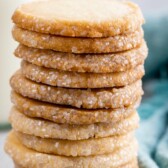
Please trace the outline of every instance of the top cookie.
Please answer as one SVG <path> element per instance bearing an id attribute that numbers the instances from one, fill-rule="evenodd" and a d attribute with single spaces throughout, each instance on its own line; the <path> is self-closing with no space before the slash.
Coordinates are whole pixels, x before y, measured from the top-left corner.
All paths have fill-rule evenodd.
<path id="1" fill-rule="evenodd" d="M 30 30 L 35 31 L 42 33 L 52 34 L 64 36 L 81 37 L 104 37 L 115 36 L 120 34 L 124 34 L 131 33 L 138 29 L 144 22 L 144 19 L 142 15 L 141 11 L 137 5 L 133 3 L 127 1 L 109 0 L 68 0 L 64 1 L 60 0 L 38 0 L 23 5 L 18 8 L 14 13 L 12 18 L 14 23 L 19 27 Z"/>

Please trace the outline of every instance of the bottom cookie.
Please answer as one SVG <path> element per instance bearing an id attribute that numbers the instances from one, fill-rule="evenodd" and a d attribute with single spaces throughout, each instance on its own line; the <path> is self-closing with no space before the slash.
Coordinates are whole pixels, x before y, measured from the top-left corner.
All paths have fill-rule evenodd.
<path id="1" fill-rule="evenodd" d="M 13 133 L 10 133 L 8 137 L 5 146 L 6 153 L 7 152 L 17 164 L 17 166 L 20 166 L 24 168 L 55 168 L 53 167 L 62 168 L 92 168 L 100 168 L 104 167 L 109 168 L 107 167 L 114 168 L 127 168 L 125 167 L 131 168 L 135 168 L 137 164 L 130 166 L 129 167 L 129 162 L 133 161 L 135 159 L 137 151 L 137 146 L 135 145 L 130 144 L 130 146 L 118 152 L 117 153 L 117 150 L 115 154 L 100 155 L 87 157 L 68 157 L 55 155 L 43 154 L 27 148 L 21 144 Z"/>
<path id="2" fill-rule="evenodd" d="M 132 161 L 122 166 L 117 167 L 119 168 L 139 168 L 137 162 L 136 158 L 135 160 Z M 17 164 L 17 163 L 13 164 L 15 165 L 15 168 L 26 168 L 28 167 L 23 167 Z M 53 167 L 51 168 L 57 168 L 55 167 L 57 166 Z M 69 166 L 68 168 L 70 168 Z"/>

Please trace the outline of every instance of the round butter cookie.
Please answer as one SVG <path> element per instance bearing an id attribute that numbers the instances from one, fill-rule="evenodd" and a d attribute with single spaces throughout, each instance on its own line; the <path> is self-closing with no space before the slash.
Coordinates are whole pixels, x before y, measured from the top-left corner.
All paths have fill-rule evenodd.
<path id="1" fill-rule="evenodd" d="M 22 74 L 27 78 L 31 80 L 39 83 L 43 83 L 48 85 L 61 87 L 70 88 L 105 88 L 123 86 L 130 84 L 136 81 L 141 79 L 145 73 L 144 66 L 140 65 L 133 69 L 127 70 L 129 71 L 114 73 L 80 73 L 74 72 L 58 71 L 60 70 L 46 68 L 35 65 L 32 64 L 25 61 L 22 61 L 21 68 Z"/>
<path id="2" fill-rule="evenodd" d="M 115 153 L 116 150 L 119 150 L 128 146 L 131 144 L 132 145 L 136 143 L 136 140 L 133 133 L 129 133 L 125 135 L 121 136 L 115 136 L 104 138 L 99 138 L 97 139 L 93 138 L 86 140 L 76 140 L 78 141 L 62 140 L 55 139 L 43 138 L 37 137 L 32 135 L 24 134 L 20 132 L 15 132 L 15 134 L 21 143 L 27 147 L 36 151 L 43 153 L 58 155 L 65 156 L 71 156 L 75 157 L 80 156 L 92 156 L 106 154 Z"/>
<path id="3" fill-rule="evenodd" d="M 58 124 L 53 122 L 41 119 L 30 118 L 26 116 L 17 109 L 14 106 L 11 110 L 11 113 L 9 119 L 14 129 L 15 130 L 23 133 L 41 137 L 42 138 L 49 138 L 62 139 L 75 140 L 79 140 L 93 138 L 107 137 L 117 135 L 122 135 L 135 130 L 138 127 L 139 123 L 139 117 L 137 113 L 136 112 L 132 114 L 127 118 L 126 118 L 121 121 L 113 123 L 100 123 L 81 125 L 80 125 Z"/>
<path id="4" fill-rule="evenodd" d="M 84 124 L 103 123 L 108 122 L 106 123 L 112 122 L 110 121 L 116 122 L 120 121 L 137 111 L 135 110 L 139 105 L 141 100 L 137 100 L 132 106 L 116 109 L 101 109 L 91 110 L 75 108 L 70 108 L 67 106 L 60 106 L 38 101 L 33 99 L 30 99 L 22 96 L 13 91 L 12 90 L 11 96 L 11 100 L 18 109 L 27 116 L 29 117 L 36 118 L 41 118 L 58 123 L 63 124 L 75 124 L 79 125 Z"/>
<path id="5" fill-rule="evenodd" d="M 68 0 L 64 1 L 60 0 L 39 0 L 24 4 L 17 9 L 14 13 L 12 18 L 14 23 L 20 27 L 34 31 L 50 34 L 61 35 L 61 36 L 97 37 L 116 36 L 116 35 L 134 32 L 136 30 L 144 23 L 144 19 L 141 12 L 140 8 L 135 4 L 128 1 L 106 0 L 79 0 Z"/>
<path id="6" fill-rule="evenodd" d="M 137 144 L 131 144 L 128 146 L 119 150 L 118 150 L 114 153 L 101 155 L 84 157 L 70 157 L 55 155 L 46 154 L 37 152 L 31 149 L 27 148 L 21 144 L 15 135 L 16 134 L 10 133 L 6 141 L 5 146 L 5 150 L 12 158 L 18 165 L 27 168 L 54 168 L 55 166 L 58 168 L 83 168 L 87 167 L 94 168 L 100 168 L 105 167 L 118 168 L 122 167 L 125 168 L 125 165 L 134 160 L 137 154 Z"/>
<path id="7" fill-rule="evenodd" d="M 20 71 L 17 71 L 13 76 L 10 81 L 11 86 L 13 89 L 15 91 L 26 97 L 27 97 L 39 100 L 56 104 L 67 105 L 73 106 L 73 107 L 90 109 L 105 108 L 119 108 L 132 105 L 136 100 L 140 98 L 143 93 L 141 80 L 135 82 L 135 83 L 128 85 L 124 87 L 100 89 L 77 89 L 63 88 L 51 86 L 46 85 L 37 83 L 25 78 L 21 73 Z"/>
<path id="8" fill-rule="evenodd" d="M 139 29 L 134 32 L 130 34 L 118 35 L 118 36 L 103 38 L 77 38 L 67 37 L 57 36 L 49 34 L 44 34 L 31 31 L 20 28 L 16 26 L 15 25 L 12 32 L 14 39 L 20 43 L 29 47 L 37 48 L 42 49 L 49 49 L 62 52 L 79 53 L 106 53 L 124 51 L 132 49 L 140 46 L 143 41 L 143 34 L 144 34 L 142 29 Z"/>
<path id="9" fill-rule="evenodd" d="M 42 66 L 47 68 L 51 68 L 59 70 L 68 71 L 81 72 L 102 73 L 123 72 L 136 67 L 136 66 L 144 64 L 144 60 L 146 59 L 148 52 L 147 47 L 145 41 L 143 41 L 143 43 L 138 47 L 134 49 L 123 52 L 116 53 L 102 54 L 79 54 L 67 53 L 57 52 L 52 50 L 48 50 L 32 48 L 25 46 L 20 44 L 15 51 L 15 56 L 22 58 L 22 59 L 38 66 Z"/>
<path id="10" fill-rule="evenodd" d="M 137 159 L 134 159 L 134 160 L 122 166 L 118 166 L 118 168 L 140 168 L 138 167 L 138 163 Z M 23 167 L 18 164 L 15 162 L 14 166 L 15 164 L 15 168 L 31 168 L 29 167 Z"/>

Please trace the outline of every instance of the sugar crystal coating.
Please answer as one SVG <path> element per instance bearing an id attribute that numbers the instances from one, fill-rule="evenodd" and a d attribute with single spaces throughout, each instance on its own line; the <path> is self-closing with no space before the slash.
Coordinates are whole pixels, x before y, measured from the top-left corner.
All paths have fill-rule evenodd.
<path id="1" fill-rule="evenodd" d="M 68 105 L 79 108 L 83 107 L 84 108 L 90 109 L 105 108 L 119 108 L 131 105 L 139 98 L 141 97 L 143 93 L 141 81 L 136 81 L 135 83 L 128 85 L 124 87 L 115 88 L 99 89 L 75 89 L 55 87 L 36 83 L 27 79 L 22 75 L 20 71 L 18 71 L 18 72 L 14 74 L 10 81 L 11 86 L 16 92 L 21 94 L 23 96 L 43 101 L 57 104 Z"/>
<path id="2" fill-rule="evenodd" d="M 33 48 L 27 47 L 23 45 L 19 45 L 15 51 L 15 55 L 20 58 L 22 58 L 22 59 L 38 66 L 42 66 L 47 68 L 51 68 L 65 71 L 84 72 L 102 73 L 117 72 L 121 72 L 126 71 L 130 69 L 132 69 L 141 64 L 143 64 L 148 52 L 147 47 L 145 42 L 143 40 L 143 43 L 137 48 L 123 52 L 116 53 L 102 54 L 80 54 L 66 53 L 58 52 L 50 50 L 44 50 Z"/>
<path id="3" fill-rule="evenodd" d="M 35 48 L 44 49 L 49 49 L 62 52 L 79 53 L 106 53 L 124 51 L 132 49 L 137 47 L 140 46 L 143 40 L 143 30 L 141 29 L 134 32 L 130 34 L 118 35 L 118 36 L 103 38 L 76 38 L 57 36 L 48 34 L 44 34 L 26 30 L 15 26 L 13 29 L 12 33 L 15 40 L 26 46 Z M 107 42 L 109 42 L 109 45 L 106 45 Z"/>
<path id="4" fill-rule="evenodd" d="M 90 110 L 84 109 L 72 108 L 65 106 L 54 105 L 52 104 L 42 102 L 24 97 L 20 95 L 13 91 L 11 94 L 11 99 L 14 104 L 20 111 L 21 112 L 25 114 L 26 116 L 36 118 L 41 118 L 52 121 L 57 123 L 76 124 L 80 125 L 82 124 L 86 124 L 101 123 L 106 122 L 108 123 L 112 121 L 117 122 L 123 119 L 128 117 L 131 114 L 135 112 L 135 108 L 139 107 L 140 101 L 141 100 L 138 100 L 131 106 L 123 108 L 115 109 L 102 109 Z M 41 123 L 39 123 L 40 127 Z"/>
<path id="5" fill-rule="evenodd" d="M 94 138 L 86 140 L 80 140 L 76 141 L 64 140 L 45 138 L 42 138 L 31 135 L 26 134 L 19 132 L 15 132 L 15 134 L 21 143 L 27 147 L 36 151 L 43 153 L 53 154 L 57 155 L 66 156 L 71 156 L 75 157 L 80 156 L 88 156 L 106 154 L 112 153 L 119 149 L 123 148 L 127 146 L 135 144 L 135 138 L 133 133 L 132 132 L 125 135 L 108 137 L 106 138 L 100 138 L 94 139 Z"/>
<path id="6" fill-rule="evenodd" d="M 118 168 L 140 168 L 138 167 L 138 163 L 137 159 L 134 159 L 128 163 L 121 166 L 116 167 Z M 21 166 L 20 165 L 15 162 L 14 161 L 15 168 L 26 168 Z"/>
<path id="7" fill-rule="evenodd" d="M 130 145 L 121 149 L 117 150 L 113 153 L 101 155 L 84 157 L 67 157 L 63 156 L 46 154 L 37 152 L 33 150 L 27 148 L 20 143 L 16 137 L 15 134 L 10 133 L 8 137 L 5 145 L 5 149 L 10 156 L 15 160 L 15 162 L 23 166 L 28 168 L 29 167 L 33 168 L 38 167 L 47 168 L 54 167 L 56 164 L 58 168 L 66 168 L 67 166 L 75 168 L 88 167 L 97 168 L 108 167 L 117 168 L 121 166 L 121 168 L 125 168 L 125 165 L 130 163 L 131 162 L 136 163 L 134 159 L 137 155 L 137 144 Z"/>
<path id="8" fill-rule="evenodd" d="M 39 83 L 43 83 L 48 85 L 61 87 L 74 88 L 106 88 L 118 86 L 124 86 L 132 83 L 142 78 L 144 74 L 144 69 L 143 65 L 138 65 L 135 69 L 131 69 L 127 71 L 123 72 L 113 73 L 99 73 L 101 74 L 95 73 L 82 73 L 72 72 L 60 71 L 53 69 L 46 68 L 34 65 L 27 62 L 23 61 L 21 67 L 22 74 L 27 78 L 34 81 Z"/>
<path id="9" fill-rule="evenodd" d="M 114 122 L 108 123 L 100 123 L 81 125 L 58 124 L 47 120 L 30 118 L 26 116 L 17 109 L 14 106 L 11 110 L 10 117 L 9 119 L 14 130 L 27 134 L 38 136 L 44 138 L 68 139 L 71 140 L 79 140 L 91 138 L 109 137 L 110 136 L 121 135 L 129 133 L 127 132 L 133 131 L 138 127 L 139 117 L 137 113 L 134 113 L 129 116 L 121 121 L 113 123 Z"/>

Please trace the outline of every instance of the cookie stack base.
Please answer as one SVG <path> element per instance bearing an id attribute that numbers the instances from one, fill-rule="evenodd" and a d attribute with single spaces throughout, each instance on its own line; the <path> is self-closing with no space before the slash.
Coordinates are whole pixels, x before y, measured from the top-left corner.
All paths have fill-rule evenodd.
<path id="1" fill-rule="evenodd" d="M 67 166 L 74 168 L 72 167 L 79 168 L 83 167 L 102 168 L 100 167 L 122 168 L 126 166 L 133 168 L 137 167 L 135 156 L 136 156 L 137 145 L 131 145 L 121 151 L 117 152 L 114 154 L 99 155 L 95 156 L 83 157 L 67 157 L 55 155 L 51 155 L 42 153 L 39 153 L 33 150 L 27 148 L 21 144 L 13 133 L 10 133 L 7 139 L 5 147 L 6 152 L 10 155 L 17 164 L 25 168 L 29 168 L 29 167 L 33 168 L 40 167 L 54 167 L 56 164 L 58 168 L 68 167 Z M 130 166 L 133 164 L 135 167 Z M 117 157 L 121 157 L 120 159 Z"/>

